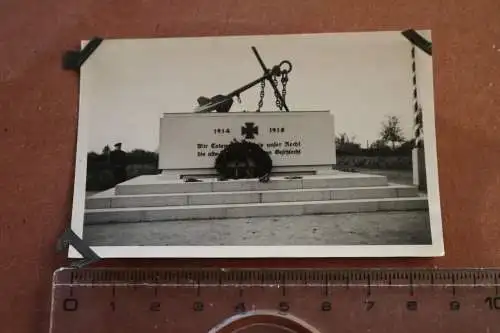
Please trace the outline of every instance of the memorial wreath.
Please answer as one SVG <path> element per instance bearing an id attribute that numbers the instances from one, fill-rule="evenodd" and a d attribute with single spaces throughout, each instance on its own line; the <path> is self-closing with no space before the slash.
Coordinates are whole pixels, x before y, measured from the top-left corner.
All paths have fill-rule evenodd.
<path id="1" fill-rule="evenodd" d="M 220 152 L 215 161 L 215 168 L 221 179 L 239 179 L 258 178 L 262 181 L 268 181 L 272 166 L 272 160 L 267 152 L 262 149 L 258 144 L 244 140 L 240 141 L 234 140 Z"/>

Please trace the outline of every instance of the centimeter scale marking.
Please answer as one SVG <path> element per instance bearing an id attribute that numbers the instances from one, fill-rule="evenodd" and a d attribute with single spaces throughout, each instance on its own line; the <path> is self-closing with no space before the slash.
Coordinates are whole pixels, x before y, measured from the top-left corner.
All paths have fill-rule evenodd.
<path id="1" fill-rule="evenodd" d="M 110 332 L 214 332 L 352 332 L 439 332 L 500 332 L 500 297 L 498 293 L 498 281 L 500 270 L 390 270 L 386 269 L 340 270 L 309 269 L 299 270 L 245 269 L 79 269 L 63 269 L 54 273 L 51 324 L 51 333 Z"/>

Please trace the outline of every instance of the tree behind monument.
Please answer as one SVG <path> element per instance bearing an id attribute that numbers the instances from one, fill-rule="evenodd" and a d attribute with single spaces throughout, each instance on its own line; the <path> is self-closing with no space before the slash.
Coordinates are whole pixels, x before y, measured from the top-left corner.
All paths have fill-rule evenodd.
<path id="1" fill-rule="evenodd" d="M 380 133 L 381 138 L 383 141 L 391 143 L 393 151 L 396 147 L 396 144 L 404 142 L 405 140 L 402 129 L 401 130 L 399 118 L 395 116 L 389 116 L 386 121 L 382 125 L 382 129 Z"/>

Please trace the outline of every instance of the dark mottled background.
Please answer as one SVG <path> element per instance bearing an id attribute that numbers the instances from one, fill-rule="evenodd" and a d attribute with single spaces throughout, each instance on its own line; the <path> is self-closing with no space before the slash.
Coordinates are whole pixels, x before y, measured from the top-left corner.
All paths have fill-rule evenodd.
<path id="1" fill-rule="evenodd" d="M 437 136 L 441 193 L 445 237 L 446 256 L 438 259 L 342 260 L 176 261 L 172 260 L 123 262 L 115 261 L 111 264 L 146 265 L 297 266 L 325 267 L 358 266 L 402 266 L 487 267 L 500 265 L 500 22 L 500 2 L 496 0 L 461 1 L 453 0 L 423 0 L 414 2 L 398 0 L 361 1 L 277 0 L 270 1 L 204 0 L 189 1 L 75 0 L 2 0 L 0 4 L 0 137 L 0 318 L 3 332 L 47 332 L 51 273 L 65 263 L 64 256 L 55 253 L 56 239 L 69 224 L 77 124 L 78 82 L 76 73 L 61 70 L 61 56 L 64 50 L 78 48 L 80 40 L 97 35 L 105 38 L 122 37 L 183 36 L 280 33 L 300 33 L 407 29 L 433 29 Z"/>

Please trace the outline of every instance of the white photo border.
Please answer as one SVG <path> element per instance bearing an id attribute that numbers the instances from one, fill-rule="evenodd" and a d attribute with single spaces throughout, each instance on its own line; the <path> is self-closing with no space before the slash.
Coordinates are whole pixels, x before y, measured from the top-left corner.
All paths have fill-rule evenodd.
<path id="1" fill-rule="evenodd" d="M 388 258 L 415 257 L 439 257 L 445 255 L 443 232 L 443 228 L 439 187 L 437 147 L 435 117 L 435 74 L 433 74 L 432 89 L 434 103 L 430 109 L 424 110 L 423 130 L 425 134 L 424 147 L 427 181 L 431 239 L 432 243 L 428 245 L 333 245 L 321 246 L 313 245 L 295 246 L 291 245 L 273 246 L 89 246 L 100 258 L 239 258 L 369 258 L 384 257 Z M 82 96 L 85 96 L 86 82 L 85 71 L 81 71 L 80 79 L 79 104 L 77 123 L 77 139 L 71 225 L 72 231 L 83 240 L 87 159 L 87 150 L 89 135 L 89 119 L 90 111 L 84 106 L 90 103 L 82 103 Z M 71 245 L 68 252 L 68 258 L 73 259 L 82 258 L 81 254 Z M 81 46 L 85 46 L 88 41 L 82 41 Z M 209 36 L 213 37 L 227 37 L 225 36 Z M 317 35 L 322 33 L 310 34 Z M 273 36 L 268 34 L 264 36 Z"/>

